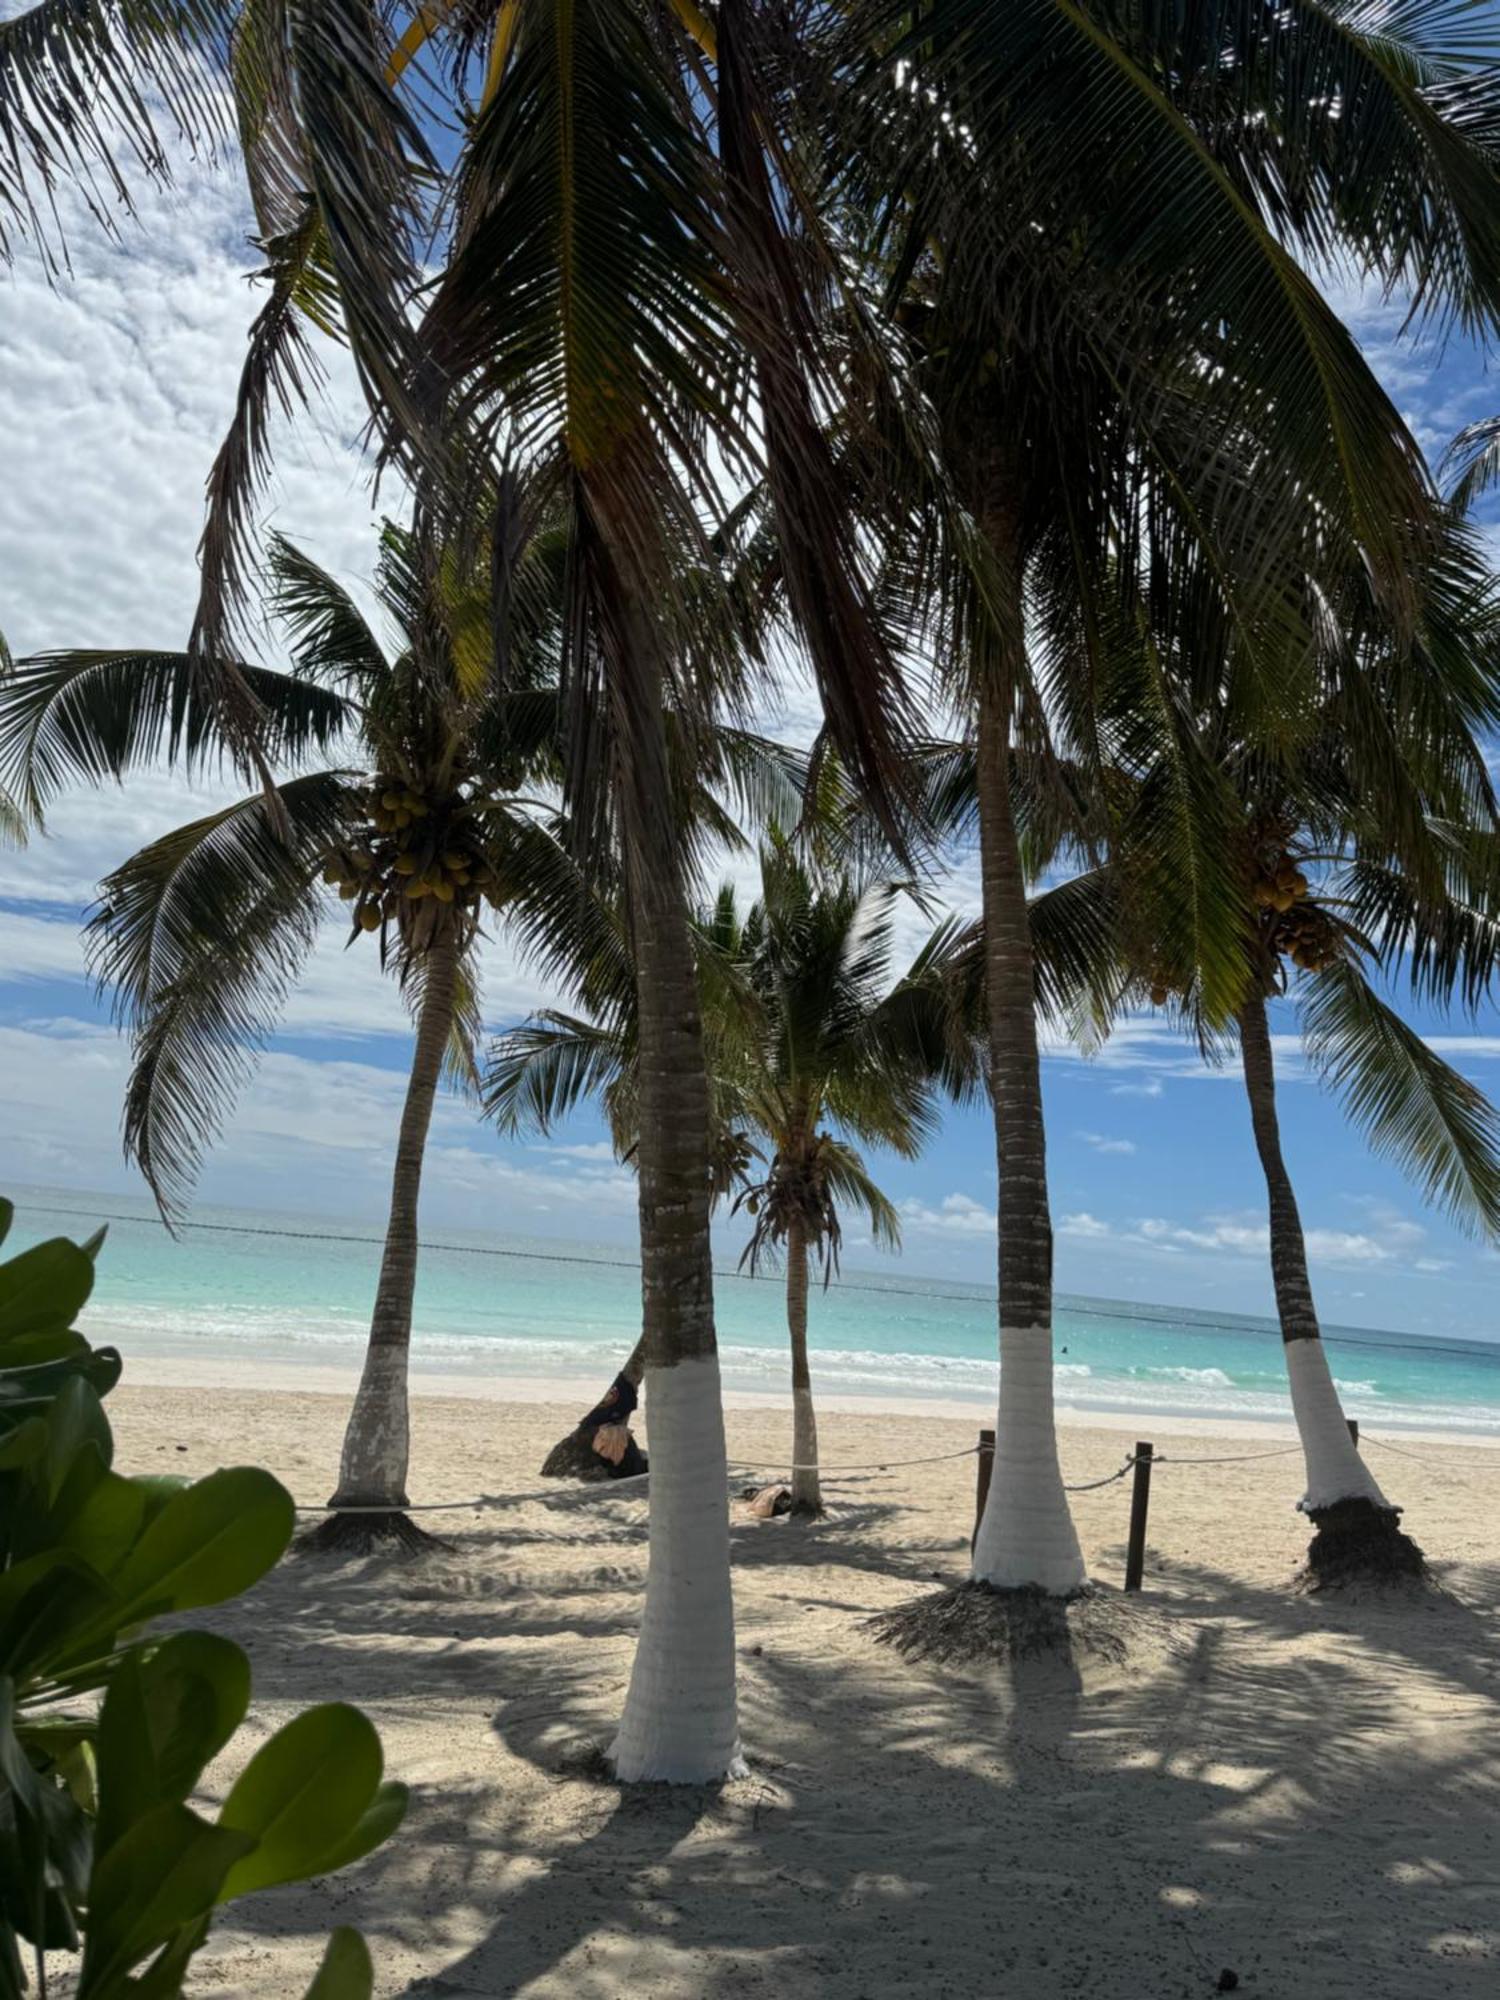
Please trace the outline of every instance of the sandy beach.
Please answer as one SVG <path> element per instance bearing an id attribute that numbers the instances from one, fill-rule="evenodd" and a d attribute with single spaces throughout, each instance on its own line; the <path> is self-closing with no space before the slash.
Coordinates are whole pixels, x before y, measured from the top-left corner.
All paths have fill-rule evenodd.
<path id="1" fill-rule="evenodd" d="M 1155 1476 L 1141 1638 L 1126 1666 L 970 1671 L 911 1665 L 870 1641 L 865 1616 L 962 1576 L 973 1504 L 974 1458 L 828 1475 L 829 1518 L 812 1527 L 734 1519 L 743 1734 L 751 1775 L 715 1790 L 616 1790 L 593 1767 L 620 1707 L 644 1576 L 646 1503 L 638 1488 L 539 1488 L 533 1469 L 578 1405 L 424 1395 L 414 1407 L 414 1499 L 488 1499 L 485 1508 L 431 1515 L 453 1548 L 422 1563 L 288 1561 L 240 1605 L 199 1616 L 247 1645 L 257 1691 L 245 1751 L 301 1704 L 340 1696 L 363 1704 L 382 1728 L 390 1771 L 414 1788 L 407 1824 L 391 1844 L 347 1875 L 238 1904 L 199 1965 L 200 1988 L 257 1996 L 301 1993 L 331 1924 L 357 1922 L 374 1949 L 379 1992 L 493 1996 L 930 1995 L 1157 2000 L 1210 1993 L 1226 1967 L 1256 2000 L 1408 2000 L 1495 1993 L 1500 1962 L 1500 1453 L 1434 1443 L 1374 1457 L 1444 1585 L 1427 1601 L 1316 1602 L 1290 1589 L 1303 1539 L 1295 1455 L 1267 1457 L 1275 1439 L 1156 1435 L 1168 1459 L 1255 1451 L 1240 1463 L 1164 1465 Z M 122 1470 L 197 1472 L 251 1457 L 270 1466 L 304 1502 L 325 1498 L 345 1407 L 342 1398 L 303 1391 L 141 1383 L 135 1371 L 111 1400 Z M 829 1467 L 967 1451 L 973 1418 L 827 1412 L 822 1453 Z M 1075 1514 L 1094 1576 L 1117 1587 L 1122 1573 L 1128 1482 L 1078 1495 Z M 770 1474 L 790 1435 L 783 1410 L 731 1408 L 730 1454 Z M 1064 1475 L 1080 1483 L 1113 1471 L 1135 1431 L 1066 1427 Z"/>

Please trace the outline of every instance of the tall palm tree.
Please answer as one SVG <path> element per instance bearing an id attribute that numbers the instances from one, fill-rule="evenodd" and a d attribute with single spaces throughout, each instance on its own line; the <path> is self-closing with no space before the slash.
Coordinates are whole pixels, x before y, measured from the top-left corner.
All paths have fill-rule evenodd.
<path id="1" fill-rule="evenodd" d="M 1431 577 L 1415 648 L 1393 647 L 1386 632 L 1349 625 L 1320 657 L 1320 697 L 1312 728 L 1238 735 L 1222 714 L 1189 718 L 1199 781 L 1218 793 L 1246 976 L 1231 1018 L 1216 1020 L 1179 906 L 1193 888 L 1153 867 L 1143 827 L 1160 812 L 1163 788 L 1151 771 L 1116 772 L 1106 863 L 1036 897 L 1030 910 L 1044 996 L 1054 1010 L 1098 1035 L 1127 1001 L 1174 1005 L 1206 1051 L 1221 1058 L 1237 1046 L 1267 1192 L 1272 1278 L 1307 1477 L 1302 1505 L 1314 1525 L 1308 1573 L 1321 1583 L 1420 1571 L 1421 1555 L 1352 1443 L 1320 1338 L 1300 1213 L 1280 1139 L 1268 1002 L 1283 995 L 1295 1003 L 1309 1067 L 1340 1097 L 1351 1120 L 1460 1226 L 1500 1241 L 1500 1113 L 1399 1015 L 1381 989 L 1400 983 L 1428 1005 L 1476 1004 L 1500 976 L 1500 813 L 1480 742 L 1500 719 L 1500 597 L 1486 566 L 1455 528 L 1449 564 Z"/>
<path id="2" fill-rule="evenodd" d="M 1012 794 L 1016 759 L 1072 758 L 1095 789 L 1104 781 L 1094 710 L 1099 627 L 1122 598 L 1149 624 L 1167 664 L 1232 652 L 1249 678 L 1277 691 L 1308 642 L 1308 594 L 1286 583 L 1331 554 L 1366 562 L 1399 623 L 1406 612 L 1406 570 L 1433 512 L 1413 441 L 1295 255 L 1323 261 L 1335 245 L 1439 319 L 1463 313 L 1492 324 L 1500 295 L 1494 130 L 1480 110 L 1494 89 L 1482 37 L 1464 48 L 1445 8 L 1417 6 L 1377 25 L 1315 0 L 1192 11 L 933 0 L 918 10 L 892 1 L 829 22 L 844 54 L 830 128 L 849 137 L 843 186 L 849 211 L 873 217 L 871 252 L 885 272 L 888 309 L 912 362 L 913 403 L 928 413 L 916 483 L 930 492 L 929 530 L 910 567 L 910 595 L 932 620 L 975 734 L 991 1077 L 1000 1186 L 1001 1400 L 995 1478 L 974 1554 L 977 1580 L 1067 1595 L 1085 1576 L 1051 1441 L 1051 1240 L 1025 865 Z M 1231 899 L 1208 894 L 1194 911 L 1218 1017 L 1232 1009 L 1244 970 Z M 1183 798 L 1177 866 L 1212 882 L 1217 830 Z M 1137 711 L 1138 729 L 1168 745 L 1176 724 L 1163 674 Z M 1207 551 L 1196 593 L 1175 585 L 1179 550 Z M 903 407 L 897 435 L 922 428 Z"/>
<path id="3" fill-rule="evenodd" d="M 861 1210 L 878 1246 L 899 1248 L 899 1214 L 872 1178 L 859 1147 L 877 1145 L 914 1158 L 934 1128 L 940 1094 L 968 1100 L 981 1078 L 976 1044 L 956 1003 L 952 963 L 959 932 L 950 920 L 932 931 L 904 975 L 891 977 L 899 883 L 842 873 L 821 881 L 785 837 L 773 833 L 760 855 L 761 896 L 742 916 L 731 885 L 696 919 L 695 932 L 708 1054 L 716 1156 L 725 1164 L 720 1184 L 741 1183 L 735 1206 L 754 1219 L 742 1261 L 753 1270 L 768 1250 L 784 1258 L 793 1412 L 793 1513 L 808 1518 L 823 1511 L 807 1335 L 811 1266 L 821 1264 L 825 1285 L 837 1271 L 845 1209 Z M 504 1130 L 548 1130 L 588 1093 L 602 1099 L 618 1152 L 629 1158 L 637 1145 L 639 1092 L 635 1027 L 628 1007 L 606 1024 L 552 1012 L 499 1037 L 485 1070 L 485 1104 Z"/>
<path id="4" fill-rule="evenodd" d="M 398 41 L 385 14 L 352 0 L 262 6 L 252 0 L 201 0 L 170 24 L 124 0 L 82 16 L 42 0 L 0 37 L 0 204 L 40 231 L 52 178 L 97 176 L 127 199 L 135 155 L 161 171 L 153 121 L 198 138 L 213 125 L 226 75 L 271 290 L 254 325 L 236 413 L 211 482 L 199 609 L 188 651 L 241 764 L 260 770 L 262 722 L 227 641 L 244 599 L 250 506 L 266 471 L 269 410 L 303 400 L 312 332 L 338 331 L 351 349 L 380 442 L 434 509 L 462 522 L 470 494 L 511 446 L 549 472 L 573 550 L 565 641 L 574 724 L 566 736 L 573 824 L 598 836 L 611 798 L 622 845 L 640 990 L 642 1299 L 655 1456 L 645 1619 L 613 1760 L 622 1777 L 696 1780 L 722 1776 L 738 1759 L 723 1443 L 712 1313 L 705 1073 L 686 914 L 687 879 L 671 813 L 666 712 L 700 713 L 713 681 L 685 632 L 674 550 L 701 545 L 704 513 L 722 513 L 743 469 L 763 470 L 783 551 L 781 583 L 849 768 L 878 793 L 890 791 L 900 726 L 898 679 L 870 607 L 862 548 L 823 428 L 840 387 L 815 338 L 818 300 L 833 267 L 787 166 L 786 120 L 796 98 L 778 61 L 783 25 L 749 0 L 721 0 L 711 20 L 687 0 L 548 0 L 420 9 Z M 434 240 L 445 259 L 418 328 L 412 316 Z M 427 139 L 435 103 L 461 137 L 441 161 Z"/>
<path id="5" fill-rule="evenodd" d="M 512 917 L 544 958 L 579 888 L 555 818 L 521 794 L 558 770 L 556 542 L 538 538 L 520 558 L 511 595 L 508 674 L 500 675 L 491 641 L 489 584 L 425 547 L 421 534 L 386 526 L 374 591 L 398 641 L 389 652 L 346 590 L 286 540 L 272 542 L 270 607 L 290 646 L 289 669 L 239 668 L 260 710 L 267 762 L 296 774 L 156 839 L 109 875 L 87 930 L 94 970 L 133 1035 L 133 1062 L 125 1106 L 125 1142 L 168 1219 L 180 1213 L 204 1152 L 230 1111 L 336 897 L 348 904 L 351 944 L 366 937 L 399 982 L 414 1017 L 413 1053 L 393 1164 L 389 1211 L 364 1368 L 344 1438 L 334 1510 L 319 1540 L 330 1545 L 423 1539 L 405 1514 L 409 1445 L 407 1391 L 422 1165 L 441 1076 L 472 1089 L 479 1010 L 477 950 L 485 908 Z M 219 714 L 204 698 L 191 655 L 114 650 L 43 654 L 19 661 L 0 681 L 0 759 L 35 820 L 68 780 L 99 783 L 137 768 L 211 769 L 227 748 Z M 300 770 L 317 754 L 337 763 Z"/>

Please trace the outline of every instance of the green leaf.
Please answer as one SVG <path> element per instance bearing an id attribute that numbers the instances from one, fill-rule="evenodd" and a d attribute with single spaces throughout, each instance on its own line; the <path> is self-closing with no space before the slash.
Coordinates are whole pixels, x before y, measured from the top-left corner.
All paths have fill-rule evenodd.
<path id="1" fill-rule="evenodd" d="M 59 1237 L 35 1245 L 0 1265 L 0 1343 L 22 1334 L 71 1325 L 93 1290 L 94 1262 L 79 1246 Z M 5 1346 L 0 1344 L 0 1357 L 5 1355 Z"/>
<path id="2" fill-rule="evenodd" d="M 381 1779 L 383 1760 L 379 1736 L 365 1714 L 347 1704 L 333 1703 L 315 1707 L 294 1718 L 260 1749 L 232 1788 L 220 1814 L 220 1825 L 256 1836 L 257 1846 L 229 1873 L 220 1900 L 320 1873 L 328 1857 L 345 1853 L 373 1802 Z"/>
<path id="3" fill-rule="evenodd" d="M 82 1560 L 68 1552 L 49 1550 L 11 1567 L 0 1575 L 0 1668 L 19 1677 L 46 1667 L 53 1671 L 67 1660 L 88 1656 L 87 1638 L 93 1645 L 109 1638 L 118 1625 L 118 1601 L 104 1580 Z"/>
<path id="4" fill-rule="evenodd" d="M 99 1819 L 96 1844 L 101 1855 L 147 1812 L 165 1804 L 185 1802 L 208 1762 L 230 1738 L 247 1712 L 251 1672 L 244 1652 L 228 1640 L 203 1632 L 186 1632 L 172 1636 L 150 1652 L 132 1651 L 112 1672 L 99 1721 L 98 1750 Z"/>
<path id="5" fill-rule="evenodd" d="M 318 1970 L 303 2000 L 369 2000 L 373 1990 L 373 1966 L 368 1948 L 361 1934 L 350 1927 L 340 1926 L 331 1933 Z"/>
<path id="6" fill-rule="evenodd" d="M 0 1437 L 0 1471 L 21 1468 L 34 1462 L 45 1449 L 48 1438 L 48 1427 L 45 1419 L 39 1416 L 28 1416 L 11 1430 Z"/>
<path id="7" fill-rule="evenodd" d="M 403 1782 L 387 1780 L 379 1786 L 371 1803 L 345 1839 L 321 1857 L 317 1871 L 320 1875 L 333 1873 L 360 1860 L 390 1837 L 402 1823 L 409 1801 L 409 1789 Z"/>
<path id="8" fill-rule="evenodd" d="M 197 1922 L 211 1910 L 229 1870 L 254 1845 L 252 1836 L 206 1821 L 180 1804 L 161 1805 L 142 1817 L 96 1861 L 89 1884 L 87 1937 L 77 1996 L 84 2000 L 119 1991 L 114 1982 L 187 1925 Z"/>
<path id="9" fill-rule="evenodd" d="M 132 1620 L 146 1612 L 179 1611 L 221 1602 L 244 1591 L 275 1565 L 291 1539 L 296 1517 L 290 1494 L 269 1473 L 251 1466 L 218 1471 L 176 1493 L 156 1516 L 111 1581 Z"/>

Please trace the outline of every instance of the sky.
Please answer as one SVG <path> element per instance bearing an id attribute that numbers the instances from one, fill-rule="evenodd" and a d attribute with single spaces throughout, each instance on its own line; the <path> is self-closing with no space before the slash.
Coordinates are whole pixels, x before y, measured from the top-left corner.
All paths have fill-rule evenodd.
<path id="1" fill-rule="evenodd" d="M 148 190 L 114 242 L 81 218 L 70 231 L 71 270 L 50 283 L 35 261 L 0 274 L 0 626 L 16 654 L 59 647 L 182 646 L 192 617 L 204 478 L 226 422 L 255 304 L 248 218 L 232 170 L 184 160 L 172 191 Z M 1163 1018 L 1141 1016 L 1093 1055 L 1049 1040 L 1044 1067 L 1059 1288 L 1070 1292 L 1247 1312 L 1271 1311 L 1263 1190 L 1238 1073 L 1208 1070 Z M 0 853 L 0 1190 L 29 1184 L 109 1193 L 142 1188 L 121 1154 L 118 1124 L 128 1053 L 85 975 L 78 924 L 100 877 L 147 840 L 231 797 L 232 787 L 158 771 L 61 801 L 27 850 Z M 409 1052 L 408 1020 L 368 941 L 346 951 L 344 922 L 335 915 L 199 1185 L 201 1201 L 379 1220 Z M 1460 1237 L 1364 1146 L 1301 1065 L 1293 1016 L 1282 1008 L 1275 1023 L 1285 1147 L 1302 1202 L 1316 1292 L 1325 1320 L 1500 1339 L 1500 1256 Z M 424 1187 L 424 1228 L 464 1227 L 630 1246 L 636 1190 L 590 1114 L 546 1142 L 504 1143 L 456 1098 L 439 1104 Z M 375 515 L 359 447 L 361 409 L 350 372 L 335 357 L 315 422 L 278 441 L 278 470 L 263 516 L 362 594 L 372 566 Z M 878 1177 L 901 1211 L 907 1272 L 992 1282 L 996 1180 L 988 1115 L 954 1112 L 919 1162 L 875 1158 Z M 1498 407 L 1480 356 L 1458 344 L 1442 354 L 1402 342 L 1399 309 L 1351 292 L 1337 301 L 1424 446 L 1435 457 L 1457 427 Z M 1435 1046 L 1492 1095 L 1500 1092 L 1500 1012 L 1413 1019 Z M 501 935 L 484 948 L 484 1012 L 495 1029 L 552 1000 Z M 975 858 L 960 856 L 944 891 L 955 910 L 976 911 Z M 765 726 L 803 736 L 813 723 L 806 697 L 795 692 Z M 844 1264 L 877 1269 L 885 1260 L 851 1228 Z M 722 1250 L 734 1254 L 738 1224 L 724 1224 Z"/>

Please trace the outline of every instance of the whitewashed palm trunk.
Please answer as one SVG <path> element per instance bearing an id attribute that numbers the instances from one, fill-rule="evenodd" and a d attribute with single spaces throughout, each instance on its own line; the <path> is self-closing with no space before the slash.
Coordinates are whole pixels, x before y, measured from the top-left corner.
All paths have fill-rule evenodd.
<path id="1" fill-rule="evenodd" d="M 989 1050 L 989 1086 L 994 1114 L 998 1179 L 998 1277 L 1000 1332 L 1000 1382 L 993 1478 L 972 1554 L 972 1577 L 997 1588 L 1035 1587 L 1058 1597 L 1081 1588 L 1087 1576 L 1061 1477 L 1053 1415 L 1052 1241 L 1032 955 L 1025 877 L 1011 798 L 1010 731 L 1015 675 L 1001 662 L 981 680 L 977 771 Z M 1001 515 L 986 523 L 988 539 L 1020 602 L 1019 562 L 1013 526 Z"/>
<path id="2" fill-rule="evenodd" d="M 418 1254 L 418 1213 L 422 1169 L 434 1102 L 454 1016 L 458 971 L 458 946 L 452 934 L 445 931 L 436 939 L 428 957 L 411 1067 L 393 1168 L 391 1202 L 370 1335 L 362 1375 L 344 1437 L 338 1487 L 329 1504 L 333 1507 L 405 1507 L 409 1456 L 408 1365 Z"/>
<path id="3" fill-rule="evenodd" d="M 811 1384 L 807 1339 L 809 1282 L 807 1237 L 803 1225 L 794 1221 L 788 1229 L 786 1252 L 786 1304 L 791 1356 L 791 1378 L 793 1409 L 793 1467 L 791 1488 L 793 1513 L 816 1515 L 823 1511 L 818 1464 L 818 1438 Z"/>
<path id="4" fill-rule="evenodd" d="M 710 1229 L 709 1097 L 696 979 L 671 801 L 662 714 L 662 680 L 654 633 L 634 603 L 621 611 L 633 685 L 615 689 L 619 732 L 630 753 L 621 759 L 620 808 L 629 866 L 630 912 L 638 991 L 638 1165 L 646 1416 L 650 1462 L 649 1561 L 643 1618 L 622 1716 L 609 1756 L 620 1779 L 708 1783 L 740 1770 L 728 1524 L 727 1461 L 714 1323 Z"/>
<path id="5" fill-rule="evenodd" d="M 1322 1341 L 1310 1283 L 1300 1213 L 1282 1151 L 1275 1097 L 1274 1061 L 1264 997 L 1256 996 L 1243 1007 L 1239 1020 L 1242 1063 L 1257 1148 L 1267 1184 L 1273 1283 L 1284 1344 L 1292 1406 L 1305 1459 L 1306 1492 L 1298 1505 L 1311 1515 L 1343 1501 L 1359 1500 L 1386 1511 L 1394 1511 L 1352 1441 Z"/>

